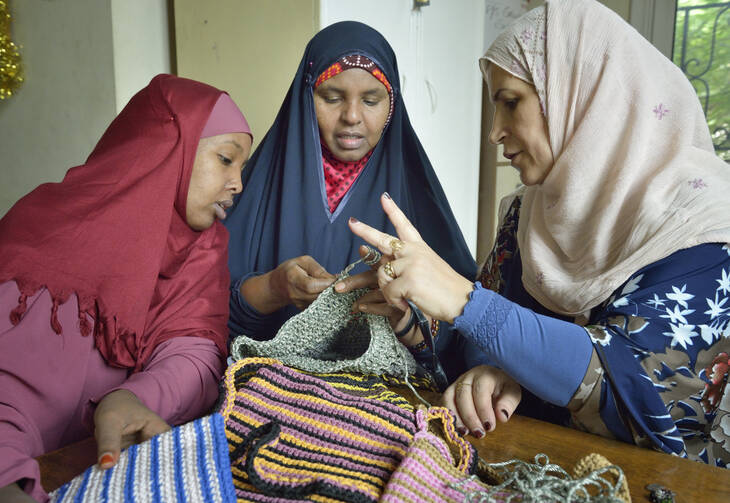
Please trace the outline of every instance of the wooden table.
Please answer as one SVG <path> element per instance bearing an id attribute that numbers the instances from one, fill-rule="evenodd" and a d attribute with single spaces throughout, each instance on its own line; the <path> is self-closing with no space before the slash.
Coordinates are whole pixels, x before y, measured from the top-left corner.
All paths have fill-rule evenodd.
<path id="1" fill-rule="evenodd" d="M 468 437 L 483 459 L 489 462 L 496 462 L 518 459 L 533 462 L 535 455 L 541 452 L 549 456 L 551 463 L 556 463 L 570 472 L 578 460 L 591 453 L 598 453 L 622 468 L 627 479 L 632 500 L 637 502 L 649 501 L 645 486 L 650 483 L 658 483 L 675 491 L 677 503 L 730 502 L 730 470 L 714 467 L 642 448 L 525 417 L 515 416 L 505 424 L 500 423 L 495 431 L 480 439 Z"/>
<path id="2" fill-rule="evenodd" d="M 612 463 L 621 467 L 627 479 L 633 502 L 649 502 L 646 484 L 657 483 L 674 490 L 676 503 L 696 503 L 715 502 L 730 503 L 730 470 L 711 466 L 594 435 L 526 417 L 515 415 L 506 423 L 499 423 L 496 429 L 481 439 L 466 437 L 476 448 L 481 458 L 490 463 L 519 459 L 534 463 L 534 457 L 539 453 L 547 454 L 551 463 L 556 463 L 570 473 L 575 464 L 586 455 L 593 453 L 601 454 Z M 396 389 L 415 405 L 419 403 L 408 390 Z M 437 397 L 436 393 L 421 393 L 430 403 L 436 403 Z"/>
<path id="3" fill-rule="evenodd" d="M 730 502 L 730 470 L 718 468 L 656 452 L 544 422 L 515 415 L 505 424 L 500 423 L 495 431 L 480 439 L 468 438 L 477 449 L 481 457 L 488 462 L 496 462 L 518 459 L 533 462 L 535 454 L 542 453 L 547 454 L 551 461 L 570 471 L 579 459 L 593 452 L 601 454 L 622 468 L 628 480 L 630 492 L 634 502 L 648 502 L 648 493 L 644 487 L 650 483 L 658 483 L 675 491 L 677 503 L 689 503 Z M 95 441 L 91 438 L 39 457 L 43 486 L 48 491 L 53 490 L 80 473 L 96 461 Z M 432 400 L 434 395 L 426 395 L 427 399 Z"/>

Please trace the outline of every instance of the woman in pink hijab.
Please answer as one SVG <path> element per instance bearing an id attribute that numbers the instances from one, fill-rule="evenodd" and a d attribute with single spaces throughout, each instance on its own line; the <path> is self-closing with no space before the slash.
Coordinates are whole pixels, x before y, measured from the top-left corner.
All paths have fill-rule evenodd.
<path id="1" fill-rule="evenodd" d="M 227 94 L 208 85 L 170 75 L 159 75 L 134 97 L 109 127 L 84 165 L 70 169 L 62 182 L 41 185 L 16 203 L 0 222 L 0 472 L 0 498 L 47 500 L 34 457 L 94 434 L 97 440 L 99 465 L 103 468 L 114 466 L 122 448 L 202 415 L 213 405 L 226 355 L 229 277 L 226 266 L 228 234 L 221 222 L 241 187 L 241 170 L 251 148 L 252 137 L 246 120 Z"/>
<path id="2" fill-rule="evenodd" d="M 377 270 L 377 280 L 388 303 L 403 307 L 407 298 L 429 316 L 452 323 L 462 339 L 468 369 L 444 392 L 444 404 L 454 411 L 461 431 L 480 437 L 511 416 L 523 396 L 522 412 L 719 467 L 730 464 L 730 394 L 727 386 L 730 361 L 730 170 L 715 154 L 700 102 L 684 74 L 616 14 L 594 0 L 549 1 L 516 21 L 499 36 L 480 63 L 496 110 L 489 140 L 503 146 L 505 156 L 519 172 L 524 186 L 501 203 L 501 224 L 494 249 L 476 282 L 458 275 L 431 250 L 387 194 L 381 201 L 399 236 L 389 236 L 353 220 L 350 229 L 388 255 L 390 261 Z M 410 346 L 421 337 L 414 330 L 403 339 Z"/>

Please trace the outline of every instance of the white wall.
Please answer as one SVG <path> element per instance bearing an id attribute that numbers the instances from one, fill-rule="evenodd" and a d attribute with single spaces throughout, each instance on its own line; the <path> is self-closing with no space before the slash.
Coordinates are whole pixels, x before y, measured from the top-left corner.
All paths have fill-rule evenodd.
<path id="1" fill-rule="evenodd" d="M 0 217 L 19 199 L 42 182 L 59 182 L 69 168 L 83 163 L 108 125 L 115 116 L 119 105 L 125 103 L 131 95 L 145 85 L 154 74 L 169 71 L 169 61 L 162 55 L 169 54 L 166 6 L 165 0 L 84 0 L 62 1 L 24 0 L 11 2 L 12 34 L 14 42 L 21 46 L 21 55 L 25 71 L 25 82 L 14 96 L 0 102 Z"/>
<path id="2" fill-rule="evenodd" d="M 167 0 L 111 0 L 111 8 L 113 35 L 113 50 L 115 93 L 115 109 L 118 114 L 133 95 L 148 84 L 152 77 L 160 73 L 169 73 L 171 68 Z"/>
<path id="3" fill-rule="evenodd" d="M 426 151 L 446 194 L 472 254 L 476 252 L 478 205 L 480 132 L 481 116 L 481 77 L 478 66 L 478 59 L 483 53 L 485 0 L 432 1 L 430 5 L 413 11 L 413 0 L 368 0 L 366 9 L 360 0 L 320 0 L 320 27 L 344 20 L 357 20 L 365 23 L 380 31 L 394 49 L 398 62 L 404 99 L 413 126 Z"/>

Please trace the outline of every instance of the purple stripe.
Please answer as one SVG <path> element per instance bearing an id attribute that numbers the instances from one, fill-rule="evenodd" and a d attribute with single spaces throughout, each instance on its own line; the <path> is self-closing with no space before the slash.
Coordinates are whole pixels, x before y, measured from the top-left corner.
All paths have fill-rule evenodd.
<path id="1" fill-rule="evenodd" d="M 260 369 L 257 376 L 287 388 L 291 388 L 306 394 L 318 396 L 339 404 L 352 406 L 360 408 L 366 404 L 369 410 L 375 412 L 389 421 L 398 423 L 402 427 L 408 429 L 413 428 L 413 412 L 404 409 L 396 405 L 373 398 L 360 397 L 348 394 L 335 388 L 334 386 L 319 378 L 297 373 L 284 367 L 276 367 L 281 369 L 281 373 L 274 372 L 270 369 L 264 368 Z M 306 381 L 307 384 L 293 381 L 293 376 Z M 251 383 L 249 382 L 244 386 L 248 387 Z M 287 375 L 282 377 L 282 373 Z"/>
<path id="2" fill-rule="evenodd" d="M 257 473 L 269 482 L 277 486 L 295 488 L 313 481 L 322 481 L 330 486 L 339 488 L 348 491 L 353 491 L 373 497 L 372 492 L 379 493 L 384 489 L 385 481 L 381 481 L 378 485 L 370 483 L 373 491 L 369 492 L 357 487 L 356 483 L 362 483 L 364 482 L 351 479 L 344 481 L 339 481 L 335 480 L 334 475 L 320 473 L 318 472 L 313 476 L 299 476 L 302 481 L 298 484 L 285 481 L 278 479 L 284 475 L 291 477 L 301 475 L 294 472 L 276 470 L 257 467 Z M 347 475 L 340 475 L 340 478 L 348 479 Z M 265 477 L 273 473 L 273 476 Z"/>
<path id="3" fill-rule="evenodd" d="M 246 398 L 247 394 L 260 399 L 266 403 L 294 411 L 302 415 L 309 416 L 327 424 L 346 425 L 349 430 L 352 424 L 367 422 L 373 429 L 377 429 L 391 436 L 410 439 L 415 432 L 415 425 L 413 419 L 404 425 L 396 425 L 401 431 L 377 423 L 372 419 L 359 412 L 363 409 L 386 424 L 391 424 L 387 418 L 383 418 L 378 407 L 380 403 L 376 402 L 375 406 L 367 402 L 360 403 L 356 405 L 346 404 L 351 410 L 341 410 L 327 404 L 318 404 L 308 400 L 299 400 L 284 396 L 277 390 L 264 385 L 251 385 L 237 392 L 236 403 L 241 404 Z M 319 413 L 301 409 L 302 404 L 313 408 L 318 407 L 323 412 Z M 281 411 L 276 411 L 276 415 L 282 415 Z M 316 395 L 317 398 L 323 399 Z"/>
<path id="4" fill-rule="evenodd" d="M 367 465 L 361 464 L 345 459 L 317 452 L 306 451 L 308 459 L 312 461 L 345 469 L 349 469 L 381 478 L 390 476 L 391 470 L 373 465 Z M 277 452 L 290 456 L 294 456 L 299 455 L 302 451 L 290 447 L 285 445 L 278 445 Z"/>
<path id="5" fill-rule="evenodd" d="M 402 454 L 394 451 L 385 451 L 381 450 L 381 454 L 369 452 L 364 454 L 362 448 L 347 446 L 340 443 L 323 443 L 320 439 L 310 435 L 305 432 L 297 431 L 293 432 L 284 425 L 283 430 L 295 437 L 301 440 L 312 444 L 314 448 L 321 447 L 329 448 L 340 452 L 345 456 L 348 454 L 362 456 L 367 460 L 371 459 L 390 464 L 395 464 L 402 459 Z M 236 422 L 230 421 L 227 425 L 227 429 L 242 437 L 247 436 L 250 431 Z M 302 448 L 300 451 L 305 458 L 312 455 L 313 451 Z M 406 448 L 404 444 L 401 448 L 404 452 Z M 279 446 L 274 451 L 278 450 Z"/>
<path id="6" fill-rule="evenodd" d="M 242 489 L 236 488 L 236 494 L 238 501 L 253 502 L 273 503 L 277 503 L 284 502 L 291 503 L 292 500 L 288 500 L 283 498 L 270 497 L 260 493 Z"/>
<path id="7" fill-rule="evenodd" d="M 289 383 L 288 386 L 309 393 L 313 393 L 319 395 L 323 394 L 334 402 L 346 404 L 357 404 L 364 401 L 369 402 L 376 401 L 383 406 L 388 414 L 392 414 L 402 419 L 408 417 L 412 412 L 392 403 L 378 400 L 378 399 L 353 395 L 338 389 L 333 385 L 320 378 L 296 373 L 289 369 L 284 369 L 286 372 L 276 372 L 271 369 L 263 369 L 260 373 L 262 377 L 271 382 L 282 383 Z"/>
<path id="8" fill-rule="evenodd" d="M 387 494 L 382 494 L 380 501 L 385 502 L 391 502 L 398 503 L 402 502 L 402 498 L 415 502 L 421 501 L 423 499 L 420 494 L 412 491 L 409 488 L 399 484 L 394 484 L 392 478 L 386 488 Z M 410 485 L 420 487 L 420 484 L 414 484 Z M 435 500 L 436 502 L 441 500 L 438 496 Z"/>
<path id="9" fill-rule="evenodd" d="M 233 410 L 240 414 L 255 416 L 259 421 L 268 422 L 272 420 L 252 412 L 261 408 L 261 403 L 254 403 L 252 397 L 258 399 L 265 404 L 267 409 L 275 419 L 297 431 L 304 431 L 328 436 L 332 442 L 352 442 L 352 435 L 357 436 L 391 446 L 405 447 L 412 438 L 412 434 L 406 434 L 391 430 L 356 414 L 352 415 L 353 422 L 342 420 L 336 418 L 337 411 L 331 411 L 323 406 L 321 414 L 294 408 L 283 411 L 276 409 L 285 408 L 284 404 L 252 390 L 247 390 L 249 395 L 243 395 L 240 391 Z M 329 432 L 314 424 L 315 421 L 337 428 L 350 434 Z M 308 418 L 303 420 L 294 418 L 294 413 Z M 374 433 L 361 426 L 363 424 L 379 432 Z M 387 447 L 371 447 L 371 449 L 384 449 Z M 286 413 L 291 411 L 291 415 Z"/>

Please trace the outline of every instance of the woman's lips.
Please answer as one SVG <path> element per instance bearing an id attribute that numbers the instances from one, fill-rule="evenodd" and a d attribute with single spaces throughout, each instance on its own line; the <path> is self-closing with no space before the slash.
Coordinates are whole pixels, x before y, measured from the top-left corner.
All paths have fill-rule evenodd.
<path id="1" fill-rule="evenodd" d="M 362 135 L 356 134 L 346 133 L 336 135 L 336 140 L 337 144 L 341 149 L 346 150 L 355 150 L 360 149 L 365 141 L 365 139 Z"/>
<path id="2" fill-rule="evenodd" d="M 515 160 L 517 156 L 522 152 L 520 151 L 518 152 L 507 154 L 508 153 L 503 154 L 505 158 L 506 158 L 511 161 L 510 162 L 511 166 L 517 168 L 515 164 Z"/>
<path id="3" fill-rule="evenodd" d="M 213 206 L 215 212 L 218 219 L 223 220 L 226 218 L 226 209 L 231 207 L 233 203 L 230 199 L 225 201 L 222 201 L 214 203 Z"/>

